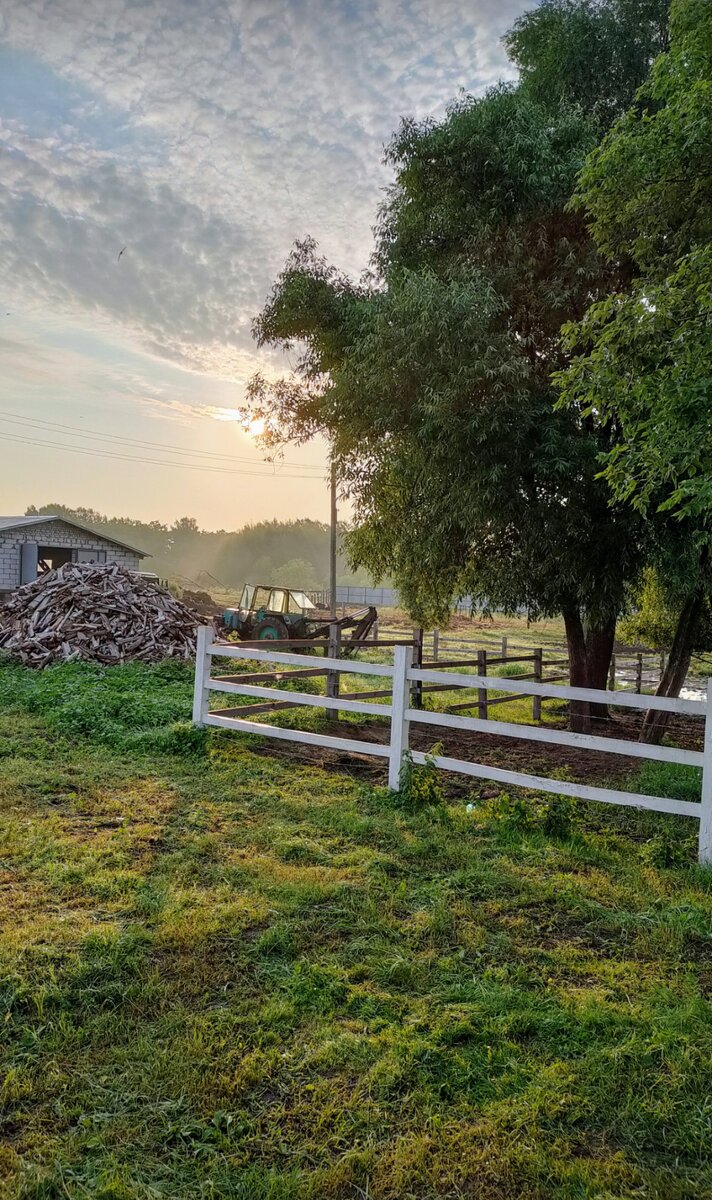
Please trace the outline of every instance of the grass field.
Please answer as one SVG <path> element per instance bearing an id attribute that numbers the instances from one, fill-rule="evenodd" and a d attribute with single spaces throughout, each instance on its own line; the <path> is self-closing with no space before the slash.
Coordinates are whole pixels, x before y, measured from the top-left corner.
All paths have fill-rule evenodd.
<path id="1" fill-rule="evenodd" d="M 433 775 L 419 773 L 400 797 L 360 778 L 349 760 L 327 769 L 272 755 L 259 741 L 189 728 L 190 670 L 179 664 L 101 669 L 74 664 L 36 673 L 0 664 L 0 1000 L 2 1111 L 1 1200 L 297 1200 L 475 1198 L 479 1200 L 684 1200 L 711 1196 L 712 874 L 694 866 L 694 822 L 480 789 L 465 799 L 443 793 Z M 689 796 L 697 781 L 667 766 L 664 783 L 648 777 L 647 788 Z"/>

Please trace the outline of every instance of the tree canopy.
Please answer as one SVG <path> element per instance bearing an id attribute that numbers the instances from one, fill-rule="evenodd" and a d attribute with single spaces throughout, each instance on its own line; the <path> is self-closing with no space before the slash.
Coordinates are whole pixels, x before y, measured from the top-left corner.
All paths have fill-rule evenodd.
<path id="1" fill-rule="evenodd" d="M 186 588 L 203 588 L 209 591 L 217 585 L 239 592 L 245 581 L 270 583 L 316 590 L 327 587 L 329 575 L 329 527 L 326 523 L 305 519 L 289 521 L 266 520 L 235 530 L 202 530 L 194 518 L 181 517 L 170 524 L 107 516 L 88 508 L 72 508 L 55 503 L 27 509 L 28 515 L 53 513 L 84 524 L 107 536 L 132 544 L 152 556 L 143 563 L 146 570 L 154 571 Z M 340 548 L 337 560 L 337 580 L 339 584 L 370 584 L 368 573 L 350 571 L 344 552 Z M 341 537 L 347 531 L 345 526 L 340 529 Z"/>
<path id="2" fill-rule="evenodd" d="M 605 129 L 630 106 L 637 89 L 645 80 L 654 59 L 667 48 L 670 0 L 545 0 L 542 4 L 519 17 L 504 40 L 511 60 L 519 67 L 522 84 L 533 98 L 550 107 L 579 107 Z"/>
<path id="3" fill-rule="evenodd" d="M 618 436 L 605 458 L 605 473 L 616 497 L 630 500 L 642 510 L 661 508 L 706 524 L 712 501 L 712 8 L 707 0 L 676 0 L 672 9 L 670 50 L 658 59 L 634 104 L 585 163 L 576 198 L 576 210 L 587 214 L 594 239 L 609 260 L 630 259 L 634 276 L 632 287 L 591 306 L 584 319 L 567 327 L 568 349 L 580 352 L 561 378 L 564 400 L 604 424 L 615 422 Z"/>
<path id="4" fill-rule="evenodd" d="M 627 504 L 614 501 L 598 475 L 600 454 L 610 449 L 612 430 L 575 411 L 557 411 L 552 374 L 568 362 L 559 332 L 563 322 L 582 318 L 592 300 L 628 286 L 629 264 L 600 256 L 580 212 L 568 207 L 579 173 L 600 135 L 600 117 L 568 104 L 544 103 L 526 86 L 499 85 L 482 98 L 464 97 L 452 105 L 441 122 L 405 120 L 386 151 L 396 177 L 378 219 L 372 274 L 354 283 L 321 258 L 311 240 L 296 246 L 254 327 L 260 344 L 301 348 L 295 375 L 274 384 L 260 377 L 252 381 L 251 398 L 274 438 L 304 440 L 320 430 L 331 438 L 342 484 L 353 499 L 357 519 L 348 543 L 354 560 L 394 577 L 413 615 L 429 620 L 443 617 L 453 596 L 461 593 L 509 609 L 525 604 L 532 613 L 565 613 L 576 682 L 604 683 L 617 615 L 624 606 L 627 587 L 640 569 L 646 529 Z"/>

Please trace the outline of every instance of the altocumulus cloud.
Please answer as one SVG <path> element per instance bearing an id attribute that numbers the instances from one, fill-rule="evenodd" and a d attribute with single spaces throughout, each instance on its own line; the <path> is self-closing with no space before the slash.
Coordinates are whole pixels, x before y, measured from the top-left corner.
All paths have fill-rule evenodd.
<path id="1" fill-rule="evenodd" d="M 519 0 L 313 0 L 152 0 L 140 6 L 120 0 L 5 0 L 0 9 L 0 43 L 74 89 L 64 111 L 40 120 L 36 106 L 20 100 L 0 115 L 0 270 L 20 302 L 127 329 L 150 351 L 195 370 L 243 380 L 255 365 L 249 323 L 295 237 L 313 232 L 328 255 L 353 272 L 367 265 L 371 226 L 385 178 L 380 149 L 402 115 L 438 113 L 459 89 L 482 90 L 506 69 L 498 38 L 526 4 Z"/>

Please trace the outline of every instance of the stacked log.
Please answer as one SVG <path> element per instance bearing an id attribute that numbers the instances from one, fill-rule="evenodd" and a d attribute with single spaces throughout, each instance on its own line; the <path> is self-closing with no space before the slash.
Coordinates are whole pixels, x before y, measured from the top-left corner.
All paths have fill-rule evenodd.
<path id="1" fill-rule="evenodd" d="M 126 661 L 157 662 L 167 657 L 194 658 L 199 617 L 161 585 L 115 563 L 107 565 L 69 563 L 21 587 L 0 610 L 0 649 L 30 666 L 41 667 L 54 662 L 83 659 L 108 664 Z"/>

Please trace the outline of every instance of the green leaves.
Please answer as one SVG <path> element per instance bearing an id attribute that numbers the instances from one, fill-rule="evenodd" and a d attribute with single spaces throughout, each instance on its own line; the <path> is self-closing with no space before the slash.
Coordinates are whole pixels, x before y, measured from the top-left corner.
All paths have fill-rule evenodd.
<path id="1" fill-rule="evenodd" d="M 511 59 L 520 69 L 523 88 L 534 98 L 555 109 L 565 106 L 578 107 L 591 116 L 603 130 L 631 104 L 636 90 L 645 80 L 652 60 L 666 48 L 669 0 L 583 0 L 545 0 L 540 5 L 519 17 L 504 40 Z"/>
<path id="2" fill-rule="evenodd" d="M 594 235 L 603 252 L 614 257 L 628 256 L 636 273 L 630 294 L 614 295 L 590 308 L 582 321 L 566 329 L 566 346 L 579 354 L 559 378 L 564 404 L 579 407 L 602 424 L 616 424 L 617 439 L 604 458 L 604 474 L 616 497 L 631 501 L 642 512 L 655 510 L 705 522 L 712 503 L 712 117 L 712 8 L 702 0 L 673 4 L 670 51 L 655 63 L 648 83 L 639 91 L 636 105 L 619 121 L 600 148 L 590 156 L 582 175 L 576 204 L 586 206 Z"/>

